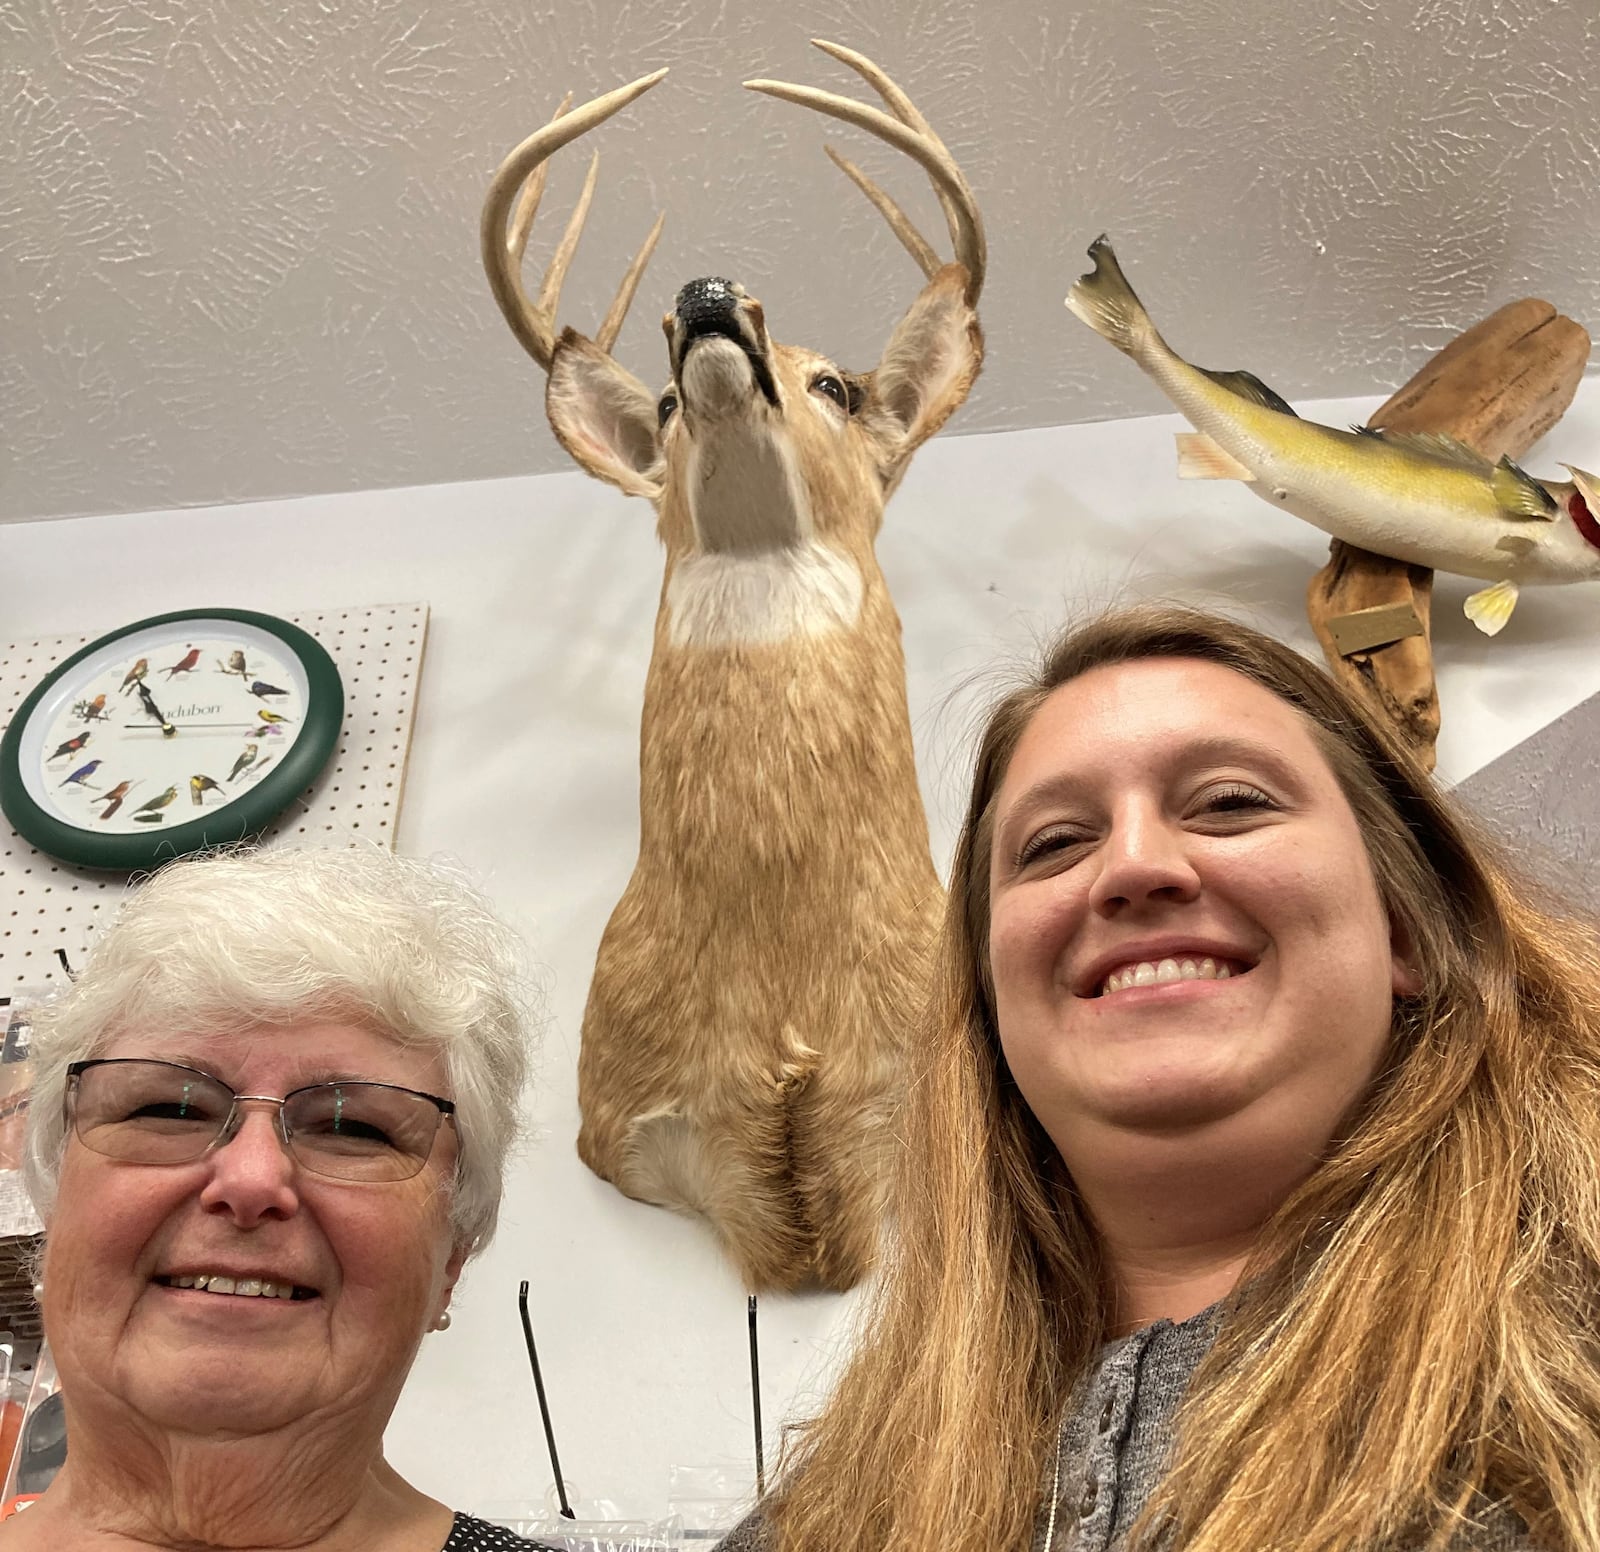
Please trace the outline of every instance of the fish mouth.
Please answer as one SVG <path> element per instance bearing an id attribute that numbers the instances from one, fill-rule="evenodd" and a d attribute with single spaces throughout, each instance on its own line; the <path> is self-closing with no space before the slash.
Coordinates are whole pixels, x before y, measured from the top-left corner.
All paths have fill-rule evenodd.
<path id="1" fill-rule="evenodd" d="M 1566 503 L 1568 512 L 1581 537 L 1593 548 L 1600 550 L 1600 522 L 1595 515 L 1600 509 L 1600 478 L 1570 465 L 1564 465 L 1573 480 L 1574 491 Z"/>

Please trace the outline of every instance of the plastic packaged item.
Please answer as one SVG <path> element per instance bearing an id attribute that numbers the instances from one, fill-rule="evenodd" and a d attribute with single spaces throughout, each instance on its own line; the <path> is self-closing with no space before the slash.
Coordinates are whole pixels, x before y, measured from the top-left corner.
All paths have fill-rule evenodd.
<path id="1" fill-rule="evenodd" d="M 66 1459 L 66 1427 L 58 1377 L 47 1343 L 40 1347 L 27 1402 L 0 1502 L 0 1521 L 18 1512 L 40 1497 Z"/>
<path id="2" fill-rule="evenodd" d="M 29 1008 L 40 999 L 43 994 L 32 988 L 18 988 L 11 995 L 9 1009 L 0 1009 L 0 1024 L 4 1037 L 0 1045 L 0 1064 L 9 1064 L 28 1059 L 31 1047 L 32 1023 Z"/>
<path id="3" fill-rule="evenodd" d="M 681 1523 L 683 1543 L 693 1545 L 710 1545 L 735 1526 L 754 1504 L 757 1494 L 750 1466 L 743 1462 L 699 1466 L 675 1465 L 669 1469 L 668 1514 Z"/>
<path id="4" fill-rule="evenodd" d="M 20 1165 L 24 1141 L 26 1114 L 31 1088 L 32 1072 L 29 1057 L 31 1042 L 30 993 L 15 993 L 8 1008 L 0 1008 L 0 1168 L 16 1170 Z"/>
<path id="5" fill-rule="evenodd" d="M 586 1502 L 575 1485 L 563 1479 L 561 1494 L 553 1486 L 547 1490 L 543 1506 L 524 1501 L 490 1506 L 479 1511 L 482 1518 L 559 1552 L 664 1552 L 680 1545 L 680 1525 L 674 1518 L 655 1521 L 623 1519 L 615 1503 L 601 1498 Z M 574 1507 L 580 1518 L 567 1517 L 560 1512 L 562 1502 Z"/>
<path id="6" fill-rule="evenodd" d="M 519 1516 L 514 1515 L 485 1516 L 491 1523 L 502 1526 L 557 1552 L 672 1552 L 681 1545 L 681 1524 L 674 1518 L 658 1521 L 596 1520 L 576 1520 L 558 1516 L 550 1519 L 541 1512 L 537 1515 Z"/>
<path id="7" fill-rule="evenodd" d="M 20 1434 L 30 1392 L 39 1343 L 37 1339 L 20 1340 L 11 1332 L 0 1334 L 0 1352 L 3 1356 L 6 1372 L 4 1384 L 0 1388 L 0 1483 L 9 1470 Z"/>
<path id="8" fill-rule="evenodd" d="M 26 1118 L 32 1084 L 30 1003 L 37 1003 L 39 993 L 20 990 L 13 993 L 9 1007 L 0 1006 L 0 1237 L 30 1236 L 41 1232 L 41 1226 L 25 1190 L 19 1170 L 25 1145 Z"/>

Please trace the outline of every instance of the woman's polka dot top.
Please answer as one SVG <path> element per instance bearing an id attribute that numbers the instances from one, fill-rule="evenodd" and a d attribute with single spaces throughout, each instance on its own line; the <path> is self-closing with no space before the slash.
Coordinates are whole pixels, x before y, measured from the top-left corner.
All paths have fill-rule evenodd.
<path id="1" fill-rule="evenodd" d="M 529 1549 L 540 1549 L 543 1544 L 520 1536 L 509 1530 L 458 1512 L 449 1535 L 440 1552 L 525 1552 Z"/>

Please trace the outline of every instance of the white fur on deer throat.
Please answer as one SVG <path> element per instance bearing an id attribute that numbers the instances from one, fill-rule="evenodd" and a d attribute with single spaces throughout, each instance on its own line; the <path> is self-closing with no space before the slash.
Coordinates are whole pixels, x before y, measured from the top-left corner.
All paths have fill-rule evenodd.
<path id="1" fill-rule="evenodd" d="M 706 647 L 770 644 L 799 636 L 814 636 L 853 627 L 859 617 L 863 593 L 861 573 L 851 560 L 812 538 L 797 543 L 755 552 L 718 552 L 690 554 L 678 562 L 665 592 L 672 645 Z"/>
<path id="2" fill-rule="evenodd" d="M 710 341 L 694 350 L 684 386 L 690 441 L 684 483 L 698 549 L 678 559 L 666 589 L 669 635 L 674 646 L 713 647 L 766 644 L 853 628 L 859 617 L 865 585 L 855 562 L 815 538 L 809 496 L 780 417 L 756 393 L 746 358 Z M 827 414 L 808 400 L 794 407 L 801 413 Z M 743 378 L 738 396 L 728 391 L 732 380 Z"/>

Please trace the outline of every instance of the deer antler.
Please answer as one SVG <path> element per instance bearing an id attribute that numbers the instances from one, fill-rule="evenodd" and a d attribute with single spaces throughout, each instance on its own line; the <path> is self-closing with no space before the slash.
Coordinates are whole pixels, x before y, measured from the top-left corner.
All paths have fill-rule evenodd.
<path id="1" fill-rule="evenodd" d="M 514 335 L 547 372 L 555 348 L 555 315 L 563 282 L 581 234 L 596 183 L 599 157 L 594 155 L 581 193 L 535 299 L 530 301 L 522 285 L 521 272 L 528 239 L 545 187 L 550 155 L 600 124 L 657 84 L 668 72 L 662 69 L 588 102 L 569 114 L 570 93 L 547 124 L 514 149 L 497 170 L 485 201 L 481 225 L 482 257 L 490 288 Z M 629 267 L 596 337 L 596 343 L 609 354 L 666 219 L 662 212 Z"/>
<path id="2" fill-rule="evenodd" d="M 856 71 L 879 93 L 893 117 L 874 107 L 824 90 L 764 79 L 744 82 L 747 88 L 805 106 L 863 128 L 920 163 L 928 173 L 947 221 L 956 259 L 968 271 L 967 301 L 975 303 L 982 289 L 986 267 L 986 243 L 977 203 L 956 161 L 903 90 L 870 59 L 843 46 L 815 38 L 812 44 Z M 932 276 L 941 261 L 895 201 L 855 165 L 828 146 L 828 155 L 856 184 L 879 211 L 926 276 Z"/>

